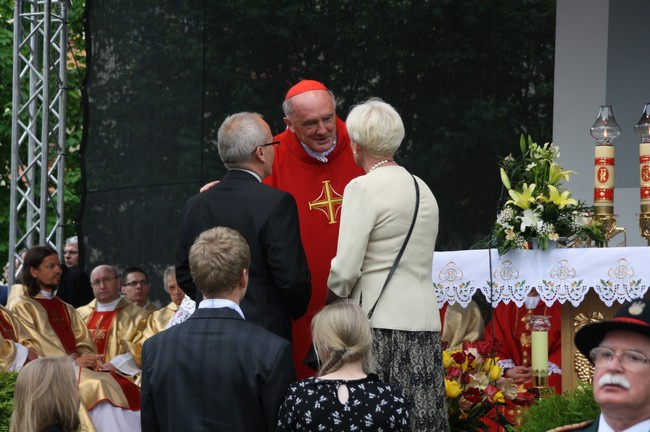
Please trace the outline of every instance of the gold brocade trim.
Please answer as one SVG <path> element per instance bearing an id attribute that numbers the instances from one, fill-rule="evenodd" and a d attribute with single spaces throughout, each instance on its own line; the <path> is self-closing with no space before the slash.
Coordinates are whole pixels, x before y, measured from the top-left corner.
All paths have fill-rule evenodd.
<path id="1" fill-rule="evenodd" d="M 575 354 L 574 369 L 581 381 L 591 384 L 594 373 L 594 368 L 590 361 L 580 352 L 576 349 Z M 597 322 L 604 321 L 604 316 L 599 312 L 594 312 L 590 313 L 579 313 L 574 319 L 574 332 L 576 332 L 585 325 Z"/>

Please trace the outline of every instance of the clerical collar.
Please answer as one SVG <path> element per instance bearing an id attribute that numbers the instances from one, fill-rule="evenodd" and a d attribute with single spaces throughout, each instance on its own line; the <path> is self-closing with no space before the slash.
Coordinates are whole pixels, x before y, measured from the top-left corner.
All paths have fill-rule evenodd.
<path id="1" fill-rule="evenodd" d="M 527 309 L 532 310 L 536 308 L 540 301 L 540 296 L 538 295 L 535 295 L 531 296 L 527 296 L 525 301 L 525 305 Z"/>
<path id="2" fill-rule="evenodd" d="M 49 300 L 53 299 L 55 296 L 55 292 L 54 290 L 50 291 L 41 290 L 40 293 L 43 297 Z"/>
<path id="3" fill-rule="evenodd" d="M 328 163 L 328 156 L 335 150 L 337 143 L 336 138 L 333 143 L 332 147 L 324 152 L 316 152 L 307 147 L 301 140 L 300 143 L 302 147 L 308 155 L 324 163 Z"/>
<path id="4" fill-rule="evenodd" d="M 252 175 L 260 182 L 262 181 L 261 177 L 256 173 L 253 171 L 247 169 L 241 168 L 231 168 L 231 170 L 243 171 L 248 173 Z"/>
<path id="5" fill-rule="evenodd" d="M 99 312 L 110 312 L 116 309 L 116 307 L 120 300 L 119 296 L 116 300 L 106 303 L 101 303 L 97 302 L 96 307 L 96 311 Z"/>
<path id="6" fill-rule="evenodd" d="M 243 312 L 239 306 L 239 305 L 232 301 L 227 299 L 204 299 L 199 304 L 198 308 L 202 309 L 203 308 L 222 308 L 226 307 L 234 310 L 238 312 L 241 317 L 245 319 Z"/>

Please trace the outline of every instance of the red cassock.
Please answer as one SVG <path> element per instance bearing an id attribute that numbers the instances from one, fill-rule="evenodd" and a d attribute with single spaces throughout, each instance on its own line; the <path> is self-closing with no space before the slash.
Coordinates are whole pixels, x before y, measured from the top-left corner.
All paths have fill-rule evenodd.
<path id="1" fill-rule="evenodd" d="M 548 336 L 548 361 L 561 369 L 561 306 L 559 302 L 555 302 L 552 306 L 548 307 L 541 301 L 534 309 L 528 310 L 525 306 L 519 307 L 512 302 L 508 304 L 500 304 L 493 310 L 493 318 L 485 329 L 485 341 L 498 341 L 502 345 L 497 355 L 501 360 L 512 360 L 516 366 L 531 366 L 531 335 L 529 327 L 529 315 L 549 315 L 551 327 Z M 557 373 L 551 373 L 553 366 L 549 364 L 549 386 L 553 387 L 557 392 L 561 394 L 561 375 Z"/>
<path id="2" fill-rule="evenodd" d="M 282 143 L 276 148 L 272 175 L 264 179 L 264 183 L 278 188 L 292 194 L 297 204 L 299 216 L 301 236 L 312 278 L 312 294 L 308 310 L 302 318 L 293 323 L 293 355 L 298 379 L 315 374 L 312 370 L 302 364 L 311 343 L 310 326 L 312 318 L 324 305 L 327 289 L 327 282 L 331 261 L 335 255 L 337 246 L 341 203 L 344 189 L 350 180 L 365 173 L 362 169 L 355 164 L 350 146 L 350 140 L 344 122 L 337 118 L 337 144 L 335 150 L 327 156 L 328 162 L 322 162 L 310 156 L 305 152 L 295 134 L 288 129 L 274 138 Z"/>

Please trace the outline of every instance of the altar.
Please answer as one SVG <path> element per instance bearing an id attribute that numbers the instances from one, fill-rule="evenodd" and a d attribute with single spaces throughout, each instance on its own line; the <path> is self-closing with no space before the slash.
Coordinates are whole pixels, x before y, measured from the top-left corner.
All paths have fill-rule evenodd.
<path id="1" fill-rule="evenodd" d="M 433 262 L 432 279 L 436 292 L 439 308 L 445 303 L 467 305 L 478 290 L 494 308 L 500 303 L 513 302 L 519 306 L 523 305 L 526 297 L 533 287 L 537 290 L 542 300 L 548 305 L 558 302 L 562 303 L 562 351 L 563 389 L 573 388 L 584 375 L 587 360 L 574 349 L 573 338 L 576 329 L 590 321 L 610 318 L 622 303 L 645 296 L 650 282 L 650 247 L 621 247 L 616 248 L 559 248 L 544 250 L 516 250 L 499 257 L 495 249 L 435 252 Z"/>

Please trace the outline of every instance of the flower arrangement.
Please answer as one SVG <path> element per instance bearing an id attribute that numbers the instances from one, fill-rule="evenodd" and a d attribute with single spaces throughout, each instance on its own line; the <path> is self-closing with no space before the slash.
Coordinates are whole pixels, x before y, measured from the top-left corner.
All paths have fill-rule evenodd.
<path id="1" fill-rule="evenodd" d="M 571 192 L 562 186 L 563 181 L 569 181 L 570 174 L 575 174 L 575 171 L 566 171 L 555 161 L 560 157 L 559 147 L 548 143 L 541 146 L 522 135 L 520 139 L 521 157 L 515 158 L 511 154 L 501 160 L 500 166 L 501 180 L 510 198 L 497 215 L 494 239 L 501 255 L 512 249 L 525 249 L 527 244 L 535 239 L 540 250 L 546 249 L 550 241 L 577 236 L 585 241 L 588 237 L 598 243 L 606 242 L 600 230 L 600 223 L 592 219 L 593 209 L 571 197 Z"/>
<path id="2" fill-rule="evenodd" d="M 521 386 L 516 384 L 512 379 L 503 377 L 501 367 L 497 364 L 498 358 L 490 355 L 495 351 L 493 344 L 481 341 L 463 343 L 462 350 L 443 350 L 443 363 L 445 370 L 445 386 L 451 431 L 488 431 L 490 423 L 502 426 L 511 425 L 512 422 L 495 408 L 500 407 L 507 409 L 531 405 L 534 395 Z"/>

